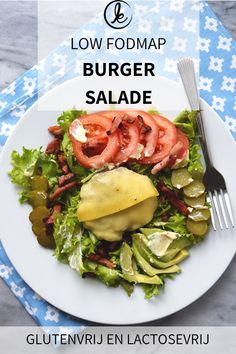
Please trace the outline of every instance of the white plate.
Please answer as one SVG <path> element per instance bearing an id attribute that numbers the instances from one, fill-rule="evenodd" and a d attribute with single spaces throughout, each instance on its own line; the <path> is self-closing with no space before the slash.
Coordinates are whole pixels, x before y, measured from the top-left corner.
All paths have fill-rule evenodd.
<path id="1" fill-rule="evenodd" d="M 29 206 L 19 204 L 17 198 L 17 190 L 10 182 L 6 172 L 10 170 L 10 155 L 13 148 L 21 152 L 22 146 L 30 148 L 46 145 L 50 137 L 47 131 L 48 126 L 56 123 L 57 112 L 38 112 L 36 103 L 28 111 L 18 125 L 4 148 L 1 163 L 0 179 L 1 187 L 1 209 L 0 227 L 3 244 L 10 259 L 23 279 L 40 295 L 51 304 L 68 313 L 81 318 L 102 323 L 113 324 L 131 324 L 154 320 L 172 314 L 188 305 L 200 297 L 217 281 L 231 261 L 236 249 L 236 233 L 232 230 L 217 232 L 210 231 L 205 241 L 191 250 L 191 256 L 181 264 L 182 273 L 173 280 L 167 280 L 164 291 L 157 297 L 150 301 L 144 300 L 142 290 L 137 288 L 130 299 L 121 288 L 108 288 L 94 279 L 83 279 L 67 265 L 61 264 L 52 256 L 52 252 L 43 248 L 38 245 L 32 232 L 28 216 L 30 210 Z M 232 170 L 235 153 L 235 143 L 217 115 L 206 103 L 202 101 L 203 114 L 210 148 L 215 166 L 224 173 L 235 213 L 236 207 L 236 192 L 235 175 Z M 161 111 L 165 110 L 165 106 L 171 102 L 173 107 L 186 108 L 187 104 L 182 87 L 172 81 L 158 77 L 152 87 L 156 100 L 153 104 Z M 69 109 L 77 102 L 78 108 L 82 103 L 78 100 L 81 81 L 75 79 L 55 89 L 41 99 L 41 103 L 60 102 L 60 108 Z M 97 106 L 92 108 L 97 111 Z"/>

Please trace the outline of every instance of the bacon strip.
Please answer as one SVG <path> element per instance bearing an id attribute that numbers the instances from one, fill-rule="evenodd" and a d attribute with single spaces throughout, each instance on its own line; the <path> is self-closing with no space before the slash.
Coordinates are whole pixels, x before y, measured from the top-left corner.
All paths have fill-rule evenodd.
<path id="1" fill-rule="evenodd" d="M 45 222 L 46 225 L 53 225 L 55 220 L 55 216 L 59 213 L 61 212 L 61 205 L 59 204 L 55 204 L 57 205 L 54 205 L 52 213 L 47 219 Z"/>
<path id="2" fill-rule="evenodd" d="M 70 172 L 66 174 L 59 177 L 59 185 L 60 187 L 64 185 L 68 182 L 71 181 L 71 180 L 74 176 L 74 174 Z"/>
<path id="3" fill-rule="evenodd" d="M 166 197 L 173 207 L 175 207 L 179 212 L 185 216 L 187 216 L 190 212 L 185 203 L 181 200 L 179 200 L 175 193 L 167 187 L 163 181 L 160 181 L 157 186 L 158 190 Z"/>
<path id="4" fill-rule="evenodd" d="M 46 154 L 57 154 L 60 150 L 60 143 L 59 139 L 53 139 L 53 140 L 49 142 L 45 151 Z"/>
<path id="5" fill-rule="evenodd" d="M 98 263 L 107 267 L 111 269 L 113 269 L 115 266 L 111 261 L 97 254 L 92 254 L 87 257 L 92 261 L 98 262 Z"/>
<path id="6" fill-rule="evenodd" d="M 52 126 L 48 128 L 49 133 L 50 133 L 56 137 L 61 137 L 63 134 L 63 130 L 60 126 L 54 125 L 56 126 Z"/>
<path id="7" fill-rule="evenodd" d="M 78 181 L 74 181 L 72 182 L 71 182 L 61 187 L 57 187 L 53 193 L 49 196 L 49 200 L 52 201 L 56 199 L 59 195 L 63 193 L 63 192 L 72 188 L 78 184 Z"/>
<path id="8" fill-rule="evenodd" d="M 65 174 L 68 174 L 69 173 L 69 169 L 66 158 L 63 153 L 61 153 L 57 155 L 57 159 L 60 167 Z"/>

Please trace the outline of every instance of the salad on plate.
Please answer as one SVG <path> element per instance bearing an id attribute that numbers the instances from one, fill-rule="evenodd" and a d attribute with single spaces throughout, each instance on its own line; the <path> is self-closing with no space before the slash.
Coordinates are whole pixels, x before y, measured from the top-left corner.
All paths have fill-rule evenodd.
<path id="1" fill-rule="evenodd" d="M 158 294 L 164 286 L 165 278 L 172 278 L 181 271 L 180 264 L 189 254 L 189 249 L 204 239 L 209 227 L 210 207 L 205 200 L 205 188 L 202 182 L 203 171 L 197 138 L 196 120 L 198 112 L 185 110 L 172 122 L 156 111 L 126 110 L 104 111 L 89 114 L 82 110 L 73 109 L 64 112 L 57 118 L 57 125 L 47 128 L 52 137 L 46 148 L 30 149 L 23 147 L 22 155 L 13 150 L 11 157 L 12 169 L 9 173 L 12 182 L 20 188 L 20 203 L 29 203 L 32 207 L 29 217 L 33 233 L 41 246 L 53 249 L 53 253 L 57 260 L 67 264 L 84 278 L 96 278 L 108 286 L 117 287 L 121 285 L 130 297 L 137 283 L 141 286 L 147 300 Z"/>

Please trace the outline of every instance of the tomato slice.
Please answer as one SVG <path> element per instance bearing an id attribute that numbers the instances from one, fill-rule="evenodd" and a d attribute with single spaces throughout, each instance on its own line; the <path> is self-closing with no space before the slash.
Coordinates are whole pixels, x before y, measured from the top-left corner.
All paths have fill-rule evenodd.
<path id="1" fill-rule="evenodd" d="M 151 116 L 155 119 L 155 121 L 159 128 L 159 135 L 157 140 L 156 141 L 156 147 L 155 151 L 152 156 L 148 157 L 144 157 L 138 161 L 139 163 L 144 164 L 155 164 L 161 161 L 167 156 L 169 155 L 172 148 L 176 143 L 177 141 L 177 130 L 174 124 L 166 118 L 162 116 L 156 114 Z"/>
<path id="2" fill-rule="evenodd" d="M 136 118 L 140 117 L 144 120 L 145 125 L 151 128 L 151 130 L 145 133 L 140 135 L 140 143 L 144 144 L 143 154 L 141 154 L 145 157 L 149 157 L 152 156 L 156 149 L 156 144 L 158 137 L 158 132 L 159 130 L 155 120 L 151 115 L 143 111 L 139 110 L 126 110 L 126 113 L 130 116 L 134 118 Z"/>
<path id="3" fill-rule="evenodd" d="M 171 155 L 170 158 L 168 165 L 168 167 L 170 167 L 174 166 L 177 160 L 181 161 L 185 159 L 189 149 L 189 141 L 186 135 L 178 128 L 177 129 L 177 142 L 173 149 L 173 151 L 176 145 L 177 149 L 178 150 L 175 150 L 174 154 Z M 177 146 L 178 144 L 179 146 L 179 147 Z"/>
<path id="4" fill-rule="evenodd" d="M 122 124 L 123 128 L 121 129 L 119 133 L 120 143 L 121 148 L 120 149 L 117 153 L 114 158 L 114 163 L 116 164 L 120 164 L 125 162 L 129 160 L 134 155 L 138 152 L 139 142 L 139 130 L 136 124 L 132 123 L 122 122 Z"/>
<path id="5" fill-rule="evenodd" d="M 119 148 L 119 138 L 116 132 L 108 136 L 106 132 L 111 128 L 111 122 L 109 119 L 98 114 L 91 114 L 93 115 L 84 116 L 74 120 L 71 125 L 69 131 L 73 149 L 77 160 L 82 166 L 89 168 L 99 168 L 112 161 Z M 82 142 L 78 141 L 77 137 L 75 133 L 82 125 L 86 132 L 86 141 Z"/>
<path id="6" fill-rule="evenodd" d="M 137 121 L 132 119 L 128 113 L 123 111 L 107 111 L 105 112 L 100 112 L 100 114 L 111 119 L 114 124 L 114 129 L 118 129 L 117 130 L 119 136 L 120 144 L 120 149 L 115 156 L 112 162 L 117 165 L 127 162 L 133 156 L 138 152 L 140 139 L 139 136 L 139 129 Z M 117 118 L 118 123 L 121 122 L 121 127 L 118 126 L 114 120 Z M 129 122 L 129 117 L 131 119 Z"/>

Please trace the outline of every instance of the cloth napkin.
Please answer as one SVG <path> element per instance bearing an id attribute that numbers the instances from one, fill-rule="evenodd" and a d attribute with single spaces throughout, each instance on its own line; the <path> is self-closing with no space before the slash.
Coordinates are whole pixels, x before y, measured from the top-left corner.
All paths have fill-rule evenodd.
<path id="1" fill-rule="evenodd" d="M 235 97 L 236 71 L 236 44 L 212 11 L 207 3 L 194 0 L 190 1 L 178 0 L 162 1 L 131 1 L 135 19 L 132 23 L 132 30 L 119 32 L 119 36 L 126 37 L 130 33 L 135 37 L 143 38 L 147 36 L 157 37 L 162 33 L 171 45 L 158 56 L 158 73 L 174 80 L 179 80 L 176 64 L 180 57 L 189 56 L 193 57 L 196 63 L 200 62 L 199 85 L 201 97 L 211 106 L 215 109 L 232 135 L 236 140 L 236 101 Z M 31 105 L 37 100 L 39 96 L 62 82 L 81 74 L 83 60 L 94 62 L 99 60 L 104 61 L 137 61 L 137 54 L 140 61 L 154 62 L 156 58 L 156 52 L 147 53 L 141 50 L 120 54 L 116 49 L 105 50 L 97 52 L 89 50 L 85 53 L 73 53 L 68 48 L 70 40 L 66 39 L 63 43 L 44 59 L 20 77 L 0 93 L 0 151 L 13 130 L 17 122 Z M 43 299 L 30 288 L 16 271 L 10 261 L 1 243 L 0 244 L 0 275 L 20 302 L 40 326 L 81 326 L 81 329 L 90 323 L 79 319 L 73 318 L 54 307 Z M 76 33 L 78 37 L 98 37 L 117 36 L 117 31 L 114 31 L 105 24 L 103 14 L 99 14 Z M 197 33 L 197 25 L 196 16 L 200 12 L 200 37 Z M 40 81 L 37 79 L 40 72 Z"/>

